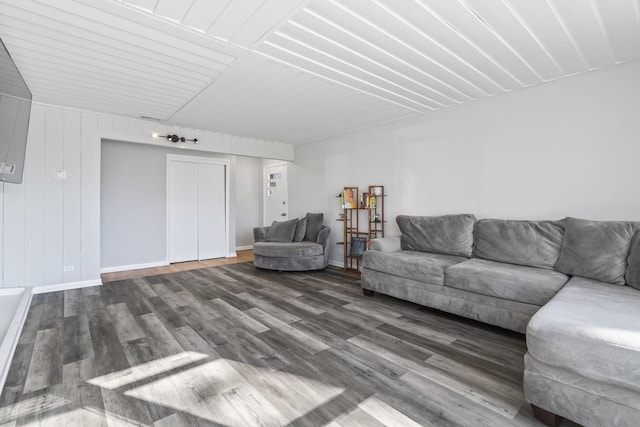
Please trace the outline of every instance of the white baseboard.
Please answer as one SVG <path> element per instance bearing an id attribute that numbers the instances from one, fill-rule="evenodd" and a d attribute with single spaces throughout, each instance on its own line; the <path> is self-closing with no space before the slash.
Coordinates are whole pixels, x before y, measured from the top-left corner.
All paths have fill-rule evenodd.
<path id="1" fill-rule="evenodd" d="M 237 253 L 235 251 L 233 252 L 228 253 L 227 258 L 233 258 L 237 257 Z"/>
<path id="2" fill-rule="evenodd" d="M 0 390 L 3 389 L 10 366 L 24 323 L 26 319 L 33 293 L 33 289 L 29 287 L 25 288 L 7 289 L 0 292 L 1 295 L 17 295 L 22 291 L 22 296 L 19 302 L 15 313 L 0 345 Z"/>
<path id="3" fill-rule="evenodd" d="M 33 288 L 33 293 L 37 294 L 69 290 L 95 286 L 99 286 L 103 284 L 100 279 L 90 280 L 57 284 L 44 286 L 38 286 Z"/>
<path id="4" fill-rule="evenodd" d="M 160 262 L 145 263 L 141 264 L 127 265 L 111 267 L 103 268 L 100 269 L 100 274 L 133 270 L 149 268 L 161 267 L 170 265 L 168 261 L 158 261 Z"/>
<path id="5" fill-rule="evenodd" d="M 343 261 L 329 260 L 328 264 L 332 266 L 338 267 L 343 269 L 344 265 Z"/>
<path id="6" fill-rule="evenodd" d="M 243 250 L 249 250 L 253 249 L 253 245 L 247 245 L 243 246 L 238 246 L 236 247 L 236 251 Z"/>

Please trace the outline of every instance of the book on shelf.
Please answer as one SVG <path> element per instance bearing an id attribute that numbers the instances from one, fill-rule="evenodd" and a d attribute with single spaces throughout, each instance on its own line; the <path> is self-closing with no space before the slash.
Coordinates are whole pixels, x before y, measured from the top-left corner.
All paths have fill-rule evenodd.
<path id="1" fill-rule="evenodd" d="M 361 198 L 360 205 L 361 208 L 368 208 L 369 206 L 369 193 L 365 193 L 367 192 L 363 193 Z"/>
<path id="2" fill-rule="evenodd" d="M 367 239 L 363 237 L 355 237 L 351 239 L 350 250 L 350 256 L 362 256 L 365 250 L 367 242 Z"/>
<path id="3" fill-rule="evenodd" d="M 356 204 L 355 200 L 354 191 L 351 189 L 344 189 L 343 194 L 343 204 L 342 202 L 343 209 L 356 208 Z"/>
<path id="4" fill-rule="evenodd" d="M 376 207 L 377 203 L 376 195 L 374 194 L 370 194 L 369 193 L 368 198 L 367 208 Z"/>

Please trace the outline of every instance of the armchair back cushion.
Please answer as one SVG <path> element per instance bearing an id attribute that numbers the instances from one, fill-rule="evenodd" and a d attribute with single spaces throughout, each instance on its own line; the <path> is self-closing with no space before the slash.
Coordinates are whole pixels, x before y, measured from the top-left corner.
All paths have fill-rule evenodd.
<path id="1" fill-rule="evenodd" d="M 279 222 L 280 221 L 274 221 L 270 227 L 267 233 L 266 241 L 271 242 L 282 242 L 287 243 L 293 241 L 294 235 L 296 230 L 297 218 L 291 220 Z"/>
<path id="2" fill-rule="evenodd" d="M 637 231 L 634 236 L 632 240 L 629 256 L 627 262 L 627 268 L 625 276 L 626 282 L 628 285 L 637 289 L 640 289 L 640 231 Z"/>
<path id="3" fill-rule="evenodd" d="M 473 253 L 475 257 L 490 260 L 520 265 L 553 269 L 559 257 L 564 233 L 564 221 L 529 221 L 486 219 L 480 219 L 475 224 Z"/>
<path id="4" fill-rule="evenodd" d="M 307 223 L 307 218 L 305 217 L 298 220 L 297 221 L 294 235 L 293 240 L 293 242 L 299 242 L 303 241 L 306 233 Z"/>
<path id="5" fill-rule="evenodd" d="M 400 215 L 395 218 L 402 234 L 401 239 L 401 249 L 408 250 L 470 257 L 472 254 L 474 224 L 476 220 L 475 216 L 470 214 L 458 214 L 433 217 L 425 216 L 414 216 Z"/>
<path id="6" fill-rule="evenodd" d="M 318 235 L 323 226 L 323 221 L 324 217 L 323 213 L 307 213 L 306 217 L 306 232 L 304 238 L 305 241 L 310 241 L 317 242 Z"/>
<path id="7" fill-rule="evenodd" d="M 634 223 L 613 221 L 595 221 L 572 218 L 567 218 L 565 226 L 565 233 L 559 259 L 555 269 L 564 273 L 619 285 L 625 285 L 625 275 L 630 246 L 635 229 Z"/>

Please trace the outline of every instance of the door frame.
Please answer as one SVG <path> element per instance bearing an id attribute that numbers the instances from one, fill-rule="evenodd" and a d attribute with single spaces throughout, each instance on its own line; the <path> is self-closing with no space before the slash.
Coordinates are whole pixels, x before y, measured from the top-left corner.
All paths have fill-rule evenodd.
<path id="1" fill-rule="evenodd" d="M 268 226 L 272 224 L 265 224 L 266 216 L 266 206 L 267 198 L 265 189 L 266 181 L 266 169 L 271 167 L 280 166 L 285 166 L 285 178 L 283 178 L 287 180 L 287 212 L 289 212 L 289 202 L 288 193 L 289 195 L 288 187 L 288 162 L 279 162 L 266 165 L 263 166 L 262 177 L 261 181 L 262 203 L 262 222 L 263 226 Z M 287 220 L 289 217 L 287 214 Z"/>
<path id="2" fill-rule="evenodd" d="M 229 245 L 230 230 L 229 232 L 230 208 L 229 202 L 230 196 L 230 167 L 231 161 L 227 159 L 216 158 L 173 154 L 167 154 L 166 173 L 166 261 L 170 264 L 170 258 L 169 254 L 170 246 L 169 213 L 170 209 L 169 204 L 169 189 L 170 177 L 169 166 L 171 161 L 179 161 L 195 163 L 205 163 L 221 165 L 225 166 L 225 233 L 224 252 L 226 258 L 230 258 Z"/>

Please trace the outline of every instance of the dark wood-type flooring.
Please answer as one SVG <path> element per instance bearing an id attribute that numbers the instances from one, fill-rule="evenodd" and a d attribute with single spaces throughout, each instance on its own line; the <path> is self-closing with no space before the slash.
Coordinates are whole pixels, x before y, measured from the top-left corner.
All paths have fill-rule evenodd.
<path id="1" fill-rule="evenodd" d="M 250 426 L 254 425 L 347 426 L 455 426 L 538 426 L 523 398 L 522 379 L 525 345 L 524 336 L 380 295 L 370 298 L 361 295 L 358 278 L 331 267 L 322 272 L 284 273 L 256 270 L 250 262 L 111 282 L 99 287 L 35 295 L 0 400 L 0 425 L 63 425 Z"/>

